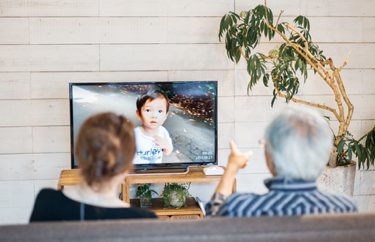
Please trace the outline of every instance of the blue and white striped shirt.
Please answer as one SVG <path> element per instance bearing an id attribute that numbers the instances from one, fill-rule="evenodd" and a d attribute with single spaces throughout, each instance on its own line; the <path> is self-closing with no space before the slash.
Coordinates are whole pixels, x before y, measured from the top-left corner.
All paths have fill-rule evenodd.
<path id="1" fill-rule="evenodd" d="M 256 216 L 287 216 L 307 214 L 332 213 L 336 213 L 357 212 L 356 206 L 350 197 L 342 195 L 334 194 L 318 190 L 315 181 L 308 182 L 304 181 L 290 181 L 288 182 L 281 178 L 271 178 L 264 181 L 270 192 L 263 195 L 235 193 L 226 198 L 220 193 L 215 193 L 210 202 L 207 203 L 206 208 L 207 216 L 249 217 Z"/>

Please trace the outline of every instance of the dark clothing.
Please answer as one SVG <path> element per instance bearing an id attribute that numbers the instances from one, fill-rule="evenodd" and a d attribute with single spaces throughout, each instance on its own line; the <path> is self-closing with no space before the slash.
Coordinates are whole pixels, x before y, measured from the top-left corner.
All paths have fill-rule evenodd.
<path id="1" fill-rule="evenodd" d="M 227 198 L 219 193 L 215 193 L 210 202 L 207 203 L 206 208 L 207 216 L 249 217 L 270 216 L 289 216 L 307 214 L 332 213 L 338 213 L 357 212 L 356 206 L 350 197 L 342 195 L 334 194 L 318 190 L 315 181 L 308 182 L 304 181 L 287 181 L 281 178 L 266 179 L 265 184 L 270 191 L 266 194 L 260 195 L 250 193 L 248 194 L 235 193 Z"/>
<path id="2" fill-rule="evenodd" d="M 50 221 L 94 220 L 113 219 L 127 219 L 150 218 L 158 218 L 155 214 L 149 210 L 131 207 L 127 208 L 111 208 L 99 207 L 78 202 L 66 197 L 62 192 L 51 189 L 43 189 L 37 196 L 32 214 L 29 222 Z"/>

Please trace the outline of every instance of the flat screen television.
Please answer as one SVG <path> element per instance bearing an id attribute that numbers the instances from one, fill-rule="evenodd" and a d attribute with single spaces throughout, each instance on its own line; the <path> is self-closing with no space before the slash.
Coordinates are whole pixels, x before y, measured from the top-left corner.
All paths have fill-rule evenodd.
<path id="1" fill-rule="evenodd" d="M 75 141 L 81 125 L 88 118 L 93 115 L 103 112 L 112 112 L 123 115 L 136 127 L 142 126 L 142 121 L 138 118 L 136 102 L 140 95 L 153 90 L 159 90 L 167 96 L 169 104 L 169 111 L 166 119 L 162 126 L 166 129 L 169 134 L 173 149 L 170 155 L 162 157 L 161 162 L 155 163 L 152 159 L 146 160 L 140 163 L 133 160 L 135 169 L 140 169 L 183 168 L 189 166 L 207 165 L 210 164 L 217 165 L 217 81 L 199 81 L 195 82 L 146 82 L 102 83 L 70 83 L 70 116 L 71 138 L 71 169 L 78 168 L 78 163 L 74 155 Z M 152 155 L 152 149 L 149 151 L 143 151 L 145 155 Z M 137 152 L 143 152 L 138 150 L 138 143 L 137 146 Z"/>

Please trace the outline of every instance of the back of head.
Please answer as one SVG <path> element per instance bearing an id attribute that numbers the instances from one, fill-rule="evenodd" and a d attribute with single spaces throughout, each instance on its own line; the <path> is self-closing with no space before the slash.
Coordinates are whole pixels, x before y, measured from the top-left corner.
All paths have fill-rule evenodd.
<path id="1" fill-rule="evenodd" d="M 140 114 L 141 114 L 141 109 L 144 104 L 149 100 L 149 101 L 153 101 L 155 99 L 161 98 L 166 100 L 166 111 L 168 114 L 169 108 L 169 103 L 167 95 L 162 92 L 163 91 L 157 90 L 148 90 L 140 95 L 137 100 L 136 103 L 137 109 Z"/>
<path id="2" fill-rule="evenodd" d="M 135 152 L 135 140 L 133 126 L 124 116 L 120 116 L 113 113 L 102 113 L 91 117 L 86 120 L 81 127 L 76 141 L 75 152 L 83 178 L 90 187 L 94 184 L 99 186 L 104 182 L 119 174 L 122 174 L 126 171 L 132 169 L 132 162 Z"/>
<path id="3" fill-rule="evenodd" d="M 266 150 L 271 156 L 275 165 L 276 171 L 278 177 L 283 177 L 289 180 L 303 180 L 308 181 L 315 180 L 323 171 L 329 159 L 333 146 L 332 134 L 329 129 L 328 124 L 316 111 L 306 108 L 289 108 L 282 111 L 282 113 L 273 120 L 266 130 L 265 138 L 266 140 Z"/>

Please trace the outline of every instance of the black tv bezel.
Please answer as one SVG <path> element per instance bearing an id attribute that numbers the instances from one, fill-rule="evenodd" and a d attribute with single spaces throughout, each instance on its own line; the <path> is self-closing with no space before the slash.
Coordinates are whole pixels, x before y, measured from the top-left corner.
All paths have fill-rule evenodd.
<path id="1" fill-rule="evenodd" d="M 217 80 L 211 80 L 209 81 L 184 81 L 162 82 L 94 82 L 86 83 L 82 82 L 78 83 L 69 83 L 69 89 L 70 121 L 70 135 L 71 157 L 71 169 L 78 169 L 79 167 L 74 164 L 74 150 L 73 117 L 73 107 L 72 86 L 81 86 L 118 85 L 146 85 L 151 84 L 155 85 L 160 84 L 192 84 L 190 83 L 199 84 L 206 84 L 209 82 L 213 83 L 216 91 L 215 96 L 215 114 L 214 116 L 215 120 L 214 124 L 215 142 L 215 162 L 200 162 L 178 163 L 173 163 L 151 164 L 142 164 L 134 165 L 134 169 L 140 169 L 144 170 L 153 169 L 178 168 L 185 168 L 189 166 L 212 165 L 218 165 L 218 84 Z"/>

